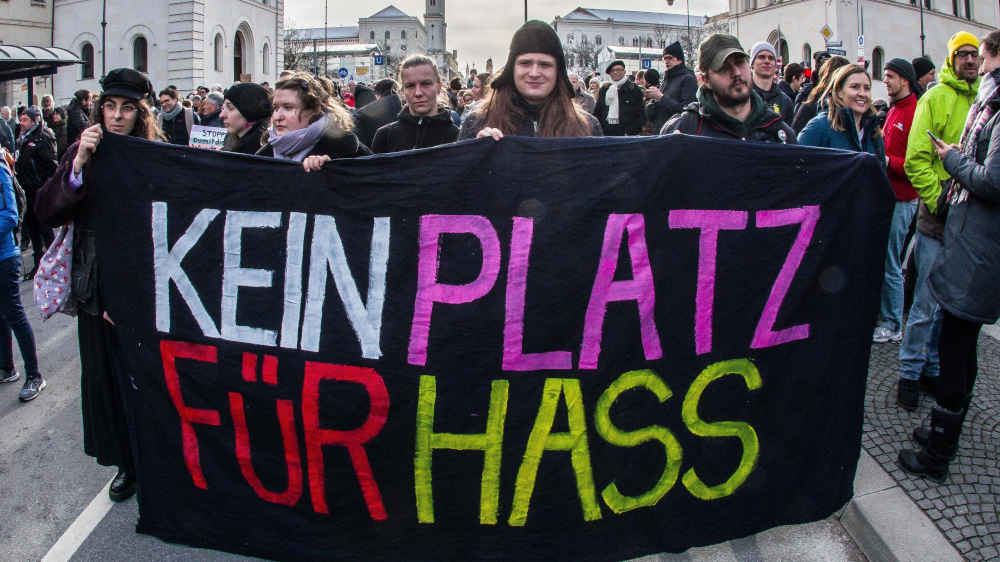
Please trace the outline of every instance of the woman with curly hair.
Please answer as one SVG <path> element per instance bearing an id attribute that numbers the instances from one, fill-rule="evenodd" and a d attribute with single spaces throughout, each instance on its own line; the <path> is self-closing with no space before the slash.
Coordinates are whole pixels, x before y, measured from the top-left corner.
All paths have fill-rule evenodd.
<path id="1" fill-rule="evenodd" d="M 307 172 L 320 169 L 324 163 L 334 158 L 347 158 L 372 154 L 353 132 L 354 122 L 349 110 L 340 102 L 334 99 L 318 80 L 310 74 L 303 72 L 296 72 L 290 76 L 276 83 L 271 106 L 271 126 L 267 133 L 266 143 L 256 154 L 283 160 L 300 161 Z"/>

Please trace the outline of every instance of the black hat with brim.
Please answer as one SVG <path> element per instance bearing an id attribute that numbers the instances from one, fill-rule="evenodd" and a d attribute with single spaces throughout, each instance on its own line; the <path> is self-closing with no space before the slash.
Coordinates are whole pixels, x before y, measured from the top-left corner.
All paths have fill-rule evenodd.
<path id="1" fill-rule="evenodd" d="M 134 100 L 139 100 L 149 96 L 150 100 L 156 97 L 151 82 L 145 74 L 130 68 L 118 68 L 109 72 L 101 81 L 102 95 L 109 96 L 119 96 Z"/>
<path id="2" fill-rule="evenodd" d="M 613 61 L 606 67 L 605 72 L 606 74 L 610 74 L 611 70 L 614 66 L 619 66 L 619 65 L 623 67 L 624 70 L 625 66 L 625 65 L 624 61 L 619 59 L 620 60 L 615 60 Z"/>

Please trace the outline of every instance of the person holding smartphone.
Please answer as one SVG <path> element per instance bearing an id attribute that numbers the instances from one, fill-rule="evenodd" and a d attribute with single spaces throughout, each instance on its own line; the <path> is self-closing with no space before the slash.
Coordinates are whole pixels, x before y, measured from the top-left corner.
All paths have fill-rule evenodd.
<path id="1" fill-rule="evenodd" d="M 960 144 L 946 144 L 930 131 L 926 131 L 946 171 L 954 179 L 937 205 L 949 207 L 942 247 L 928 276 L 929 291 L 944 310 L 939 344 L 940 374 L 935 390 L 935 405 L 931 413 L 930 429 L 916 428 L 913 439 L 921 445 L 921 449 L 900 451 L 898 461 L 903 470 L 939 481 L 946 480 L 950 461 L 956 456 L 962 426 L 971 404 L 973 387 L 977 374 L 977 349 L 979 333 L 983 324 L 994 324 L 1000 316 L 1000 294 L 996 290 L 996 281 L 1000 276 L 1000 131 L 1000 31 L 993 31 L 984 38 L 979 48 L 983 78 L 977 99 L 969 113 Z"/>

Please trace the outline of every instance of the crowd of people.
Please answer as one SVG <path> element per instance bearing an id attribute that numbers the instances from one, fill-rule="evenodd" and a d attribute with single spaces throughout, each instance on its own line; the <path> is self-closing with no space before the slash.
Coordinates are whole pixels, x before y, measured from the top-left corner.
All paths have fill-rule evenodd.
<path id="1" fill-rule="evenodd" d="M 1000 316 L 1000 294 L 993 288 L 1000 269 L 1000 156 L 1000 127 L 995 126 L 1000 106 L 1000 31 L 979 39 L 962 31 L 949 39 L 947 61 L 938 73 L 928 58 L 893 58 L 881 69 L 889 99 L 883 112 L 872 99 L 872 78 L 866 67 L 826 53 L 779 70 L 774 46 L 760 41 L 747 52 L 735 36 L 709 35 L 698 47 L 697 68 L 689 68 L 679 42 L 663 48 L 664 73 L 653 69 L 629 74 L 623 61 L 613 61 L 600 73 L 583 76 L 568 71 L 561 43 L 549 24 L 531 20 L 514 33 L 503 71 L 445 82 L 433 59 L 411 54 L 400 65 L 398 80 L 384 79 L 372 85 L 336 82 L 304 72 L 285 71 L 274 85 L 249 83 L 199 88 L 184 97 L 173 85 L 156 92 L 146 75 L 123 67 L 104 76 L 100 94 L 79 90 L 65 107 L 56 107 L 50 95 L 43 98 L 41 107 L 3 108 L 0 124 L 2 207 L 0 219 L 0 383 L 17 381 L 10 336 L 18 338 L 26 377 L 19 399 L 30 402 L 47 386 L 38 366 L 33 335 L 20 299 L 21 252 L 14 234 L 19 228 L 32 247 L 36 267 L 52 238 L 52 229 L 73 222 L 72 295 L 77 310 L 82 378 L 85 450 L 101 464 L 119 467 L 109 493 L 116 502 L 134 494 L 136 477 L 118 372 L 123 368 L 114 323 L 103 307 L 94 225 L 101 219 L 87 194 L 99 189 L 87 167 L 107 133 L 187 145 L 194 125 L 226 127 L 224 150 L 298 162 L 311 173 L 330 160 L 432 147 L 467 139 L 512 135 L 553 137 L 687 134 L 752 142 L 806 145 L 872 154 L 886 175 L 895 194 L 878 322 L 873 327 L 874 342 L 901 342 L 897 403 L 910 411 L 918 407 L 922 393 L 935 397 L 929 425 L 913 431 L 918 447 L 900 452 L 899 464 L 910 472 L 943 481 L 955 452 L 977 374 L 976 351 L 979 328 Z M 913 306 L 904 314 L 903 258 L 909 233 L 915 222 L 914 265 L 917 272 Z"/>

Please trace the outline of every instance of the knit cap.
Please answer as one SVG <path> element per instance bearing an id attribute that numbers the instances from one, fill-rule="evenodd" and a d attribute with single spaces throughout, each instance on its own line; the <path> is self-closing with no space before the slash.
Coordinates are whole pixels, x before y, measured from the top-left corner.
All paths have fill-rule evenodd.
<path id="1" fill-rule="evenodd" d="M 979 47 L 979 40 L 972 34 L 965 31 L 959 31 L 950 38 L 948 42 L 948 49 L 947 62 L 949 66 L 953 66 L 953 53 L 961 47 L 967 45 L 975 47 L 977 50 Z"/>
<path id="2" fill-rule="evenodd" d="M 672 55 L 675 58 L 684 61 L 684 54 L 683 49 L 681 45 L 677 40 L 666 47 L 664 49 L 663 53 Z"/>
<path id="3" fill-rule="evenodd" d="M 900 58 L 893 58 L 885 64 L 885 69 L 891 70 L 909 82 L 910 86 L 911 93 L 918 93 L 919 89 L 917 82 L 917 75 L 912 64 L 904 59 Z"/>
<path id="4" fill-rule="evenodd" d="M 750 54 L 750 59 L 751 65 L 759 53 L 766 51 L 771 53 L 777 59 L 777 54 L 775 49 L 769 42 L 765 41 L 760 41 L 752 46 Z"/>
<path id="5" fill-rule="evenodd" d="M 926 56 L 923 56 L 912 59 L 912 65 L 918 79 L 935 69 L 934 63 Z"/>
<path id="6" fill-rule="evenodd" d="M 266 88 L 256 83 L 249 82 L 235 84 L 226 90 L 224 95 L 248 122 L 256 122 L 268 117 L 270 113 L 270 96 Z"/>
<path id="7" fill-rule="evenodd" d="M 567 74 L 565 56 L 559 37 L 550 25 L 540 20 L 531 20 L 522 25 L 515 33 L 511 41 L 508 58 L 503 71 L 499 76 L 493 79 L 490 85 L 494 89 L 501 89 L 514 86 L 513 74 L 517 57 L 526 53 L 540 53 L 553 56 L 557 63 L 557 79 L 564 82 L 566 92 L 571 98 L 574 90 Z"/>

